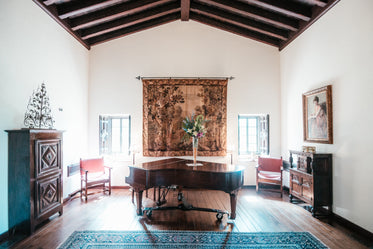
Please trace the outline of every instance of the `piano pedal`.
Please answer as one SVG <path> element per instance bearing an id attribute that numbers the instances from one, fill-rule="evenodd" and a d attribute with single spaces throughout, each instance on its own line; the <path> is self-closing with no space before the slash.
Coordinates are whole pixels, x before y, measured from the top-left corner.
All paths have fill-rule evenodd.
<path id="1" fill-rule="evenodd" d="M 162 206 L 164 204 L 168 202 L 164 199 L 161 200 L 156 202 L 157 207 L 158 206 Z"/>
<path id="2" fill-rule="evenodd" d="M 218 221 L 222 221 L 224 214 L 225 213 L 218 213 L 217 212 L 216 217 Z"/>
<path id="3" fill-rule="evenodd" d="M 152 216 L 152 210 L 148 210 L 145 212 L 147 217 L 150 219 Z"/>
<path id="4" fill-rule="evenodd" d="M 183 201 L 184 198 L 182 192 L 179 192 L 177 197 L 178 201 Z"/>

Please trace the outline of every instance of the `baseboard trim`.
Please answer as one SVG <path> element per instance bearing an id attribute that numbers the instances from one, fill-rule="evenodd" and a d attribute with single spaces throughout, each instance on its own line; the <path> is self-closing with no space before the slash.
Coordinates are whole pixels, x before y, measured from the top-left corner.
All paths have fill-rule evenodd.
<path id="1" fill-rule="evenodd" d="M 373 246 L 373 233 L 365 229 L 346 219 L 334 213 L 332 213 L 333 221 L 337 223 L 343 227 L 348 229 L 359 235 L 360 235 L 365 239 L 367 239 L 370 246 Z"/>
<path id="2" fill-rule="evenodd" d="M 67 197 L 63 199 L 63 204 L 65 204 L 69 201 L 77 194 L 81 192 L 80 188 L 79 190 L 77 190 L 69 194 L 68 195 Z"/>
<path id="3" fill-rule="evenodd" d="M 0 243 L 5 240 L 9 237 L 9 231 L 7 231 L 1 234 L 0 235 Z"/>
<path id="4" fill-rule="evenodd" d="M 369 246 L 373 248 L 373 233 L 348 220 L 338 215 L 333 212 L 331 212 L 330 216 L 331 220 L 328 220 L 333 222 L 331 223 L 336 223 L 340 225 L 342 227 L 350 231 L 353 236 L 354 237 L 358 236 L 360 238 L 354 238 L 357 239 L 364 240 L 364 244 L 368 244 Z M 328 212 L 329 211 L 325 208 L 321 208 L 324 212 Z M 300 199 L 300 203 L 303 203 L 302 199 L 301 201 Z M 298 203 L 293 203 L 296 204 Z"/>
<path id="5" fill-rule="evenodd" d="M 254 189 L 257 187 L 254 185 L 245 185 L 241 187 L 244 189 Z"/>

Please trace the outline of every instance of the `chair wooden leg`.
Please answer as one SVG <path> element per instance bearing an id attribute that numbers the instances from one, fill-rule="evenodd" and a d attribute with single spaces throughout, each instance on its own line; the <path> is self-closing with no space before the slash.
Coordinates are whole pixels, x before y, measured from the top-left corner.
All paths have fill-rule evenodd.
<path id="1" fill-rule="evenodd" d="M 88 188 L 87 185 L 87 181 L 85 181 L 85 200 L 87 203 L 88 196 L 87 192 Z"/>
<path id="2" fill-rule="evenodd" d="M 111 168 L 109 168 L 109 195 L 111 195 Z"/>
<path id="3" fill-rule="evenodd" d="M 258 167 L 260 166 L 257 166 L 255 170 L 256 172 L 256 193 L 258 193 L 258 186 L 259 188 L 258 183 Z"/>
<path id="4" fill-rule="evenodd" d="M 134 205 L 134 190 L 135 189 L 131 188 L 132 194 L 132 202 Z"/>

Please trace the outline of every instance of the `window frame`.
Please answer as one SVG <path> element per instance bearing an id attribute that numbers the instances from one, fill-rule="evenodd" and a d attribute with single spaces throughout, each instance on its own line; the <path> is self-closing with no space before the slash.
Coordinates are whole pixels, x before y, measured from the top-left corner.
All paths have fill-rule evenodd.
<path id="1" fill-rule="evenodd" d="M 253 153 L 256 155 L 264 154 L 268 155 L 269 153 L 269 115 L 267 114 L 239 114 L 238 117 L 238 155 L 240 156 L 244 156 L 244 157 L 252 154 Z M 249 148 L 250 143 L 249 142 L 249 128 L 250 128 L 249 124 L 249 120 L 255 120 L 256 126 L 256 151 L 250 151 Z M 246 122 L 246 126 L 245 124 L 246 130 L 246 151 L 242 152 L 241 147 L 241 140 L 242 138 L 240 124 L 240 120 L 245 120 Z M 267 145 L 265 149 L 263 148 L 262 143 L 261 143 L 263 139 L 267 139 L 266 140 Z M 266 124 L 264 128 L 261 122 L 262 122 L 262 119 Z M 266 132 L 266 137 L 262 135 L 262 131 Z M 265 151 L 265 153 L 262 152 Z"/>
<path id="2" fill-rule="evenodd" d="M 100 155 L 124 155 L 129 156 L 130 154 L 131 142 L 131 115 L 127 114 L 100 114 L 99 117 L 99 151 Z M 112 143 L 113 139 L 112 134 L 112 128 L 113 120 L 117 119 L 121 120 L 120 121 L 120 130 L 119 134 L 121 134 L 119 138 L 120 140 L 120 152 L 113 152 L 112 149 Z M 128 151 L 123 151 L 124 144 L 123 143 L 123 122 L 125 119 L 128 124 Z M 106 119 L 108 122 L 108 127 L 106 128 L 107 132 L 110 137 L 107 141 L 110 143 L 107 146 L 107 152 L 106 150 L 104 145 L 103 147 L 103 138 L 102 134 L 104 129 L 103 126 L 103 121 Z"/>

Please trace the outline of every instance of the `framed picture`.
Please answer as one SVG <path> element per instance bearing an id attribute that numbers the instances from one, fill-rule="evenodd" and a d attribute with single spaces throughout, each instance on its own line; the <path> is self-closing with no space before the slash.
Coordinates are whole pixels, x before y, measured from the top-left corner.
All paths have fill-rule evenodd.
<path id="1" fill-rule="evenodd" d="M 304 141 L 310 142 L 332 144 L 333 142 L 333 124 L 332 119 L 333 115 L 332 104 L 332 87 L 333 86 L 330 85 L 320 88 L 307 92 L 302 95 L 303 103 L 303 125 Z"/>

